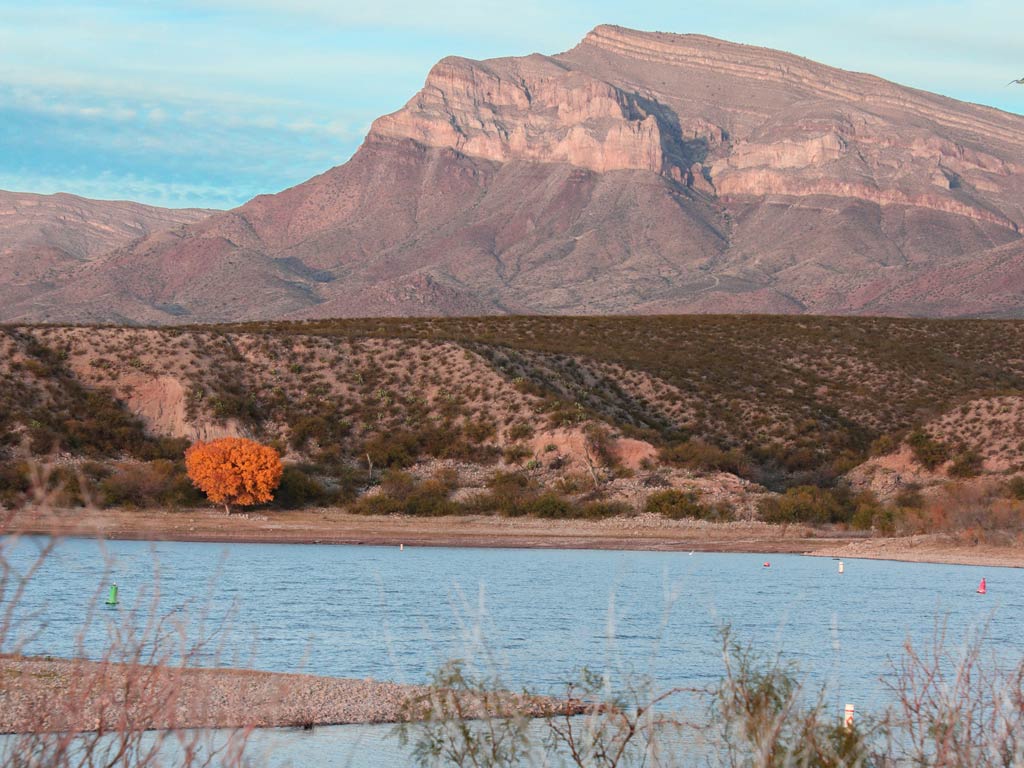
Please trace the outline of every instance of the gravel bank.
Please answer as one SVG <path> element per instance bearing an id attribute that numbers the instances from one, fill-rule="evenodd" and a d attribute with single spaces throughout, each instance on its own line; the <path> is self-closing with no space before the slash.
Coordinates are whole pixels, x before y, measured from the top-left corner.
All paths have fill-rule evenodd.
<path id="1" fill-rule="evenodd" d="M 394 723 L 406 718 L 406 704 L 427 693 L 425 688 L 371 680 L 344 679 L 235 669 L 172 668 L 32 657 L 0 656 L 0 733 L 109 730 L 123 728 L 130 724 L 133 729 L 190 728 L 220 727 L 227 728 L 301 726 L 365 723 Z M 509 694 L 508 701 L 519 711 L 535 716 L 566 710 L 580 711 L 579 703 L 562 703 L 542 698 L 527 698 Z M 472 716 L 484 715 L 483 708 L 468 700 L 465 705 Z"/>

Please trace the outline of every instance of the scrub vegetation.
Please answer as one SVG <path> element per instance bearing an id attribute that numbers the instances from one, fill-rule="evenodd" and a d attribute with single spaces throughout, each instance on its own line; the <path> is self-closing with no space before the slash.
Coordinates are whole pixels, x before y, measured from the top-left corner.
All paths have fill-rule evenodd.
<path id="1" fill-rule="evenodd" d="M 533 515 L 541 517 L 608 516 L 626 510 L 709 520 L 748 519 L 847 525 L 886 532 L 942 529 L 960 514 L 918 514 L 940 482 L 978 483 L 998 475 L 985 492 L 1003 523 L 1018 529 L 1022 517 L 1008 485 L 1024 466 L 1024 323 L 1016 321 L 740 316 L 657 316 L 649 317 L 514 317 L 330 320 L 164 328 L 6 327 L 0 333 L 0 504 L 16 505 L 28 499 L 31 460 L 56 457 L 50 478 L 67 506 L 191 506 L 203 500 L 185 477 L 184 452 L 191 442 L 242 436 L 270 445 L 282 455 L 286 467 L 271 505 L 281 508 L 345 505 L 364 513 Z M 929 475 L 879 500 L 868 483 L 851 482 L 851 469 L 902 449 Z M 691 479 L 738 477 L 749 485 L 716 495 Z M 624 462 L 620 448 L 626 440 L 650 447 L 649 455 Z M 906 504 L 915 483 L 922 487 L 922 504 Z"/>

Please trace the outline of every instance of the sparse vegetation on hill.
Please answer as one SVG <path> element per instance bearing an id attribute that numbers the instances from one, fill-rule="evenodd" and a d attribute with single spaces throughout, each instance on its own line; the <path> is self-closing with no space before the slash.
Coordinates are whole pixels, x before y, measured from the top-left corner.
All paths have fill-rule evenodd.
<path id="1" fill-rule="evenodd" d="M 848 491 L 842 476 L 874 454 L 887 454 L 906 444 L 922 464 L 964 482 L 993 471 L 1012 473 L 1024 465 L 1024 452 L 1015 430 L 1024 383 L 1024 322 L 740 316 L 658 317 L 518 317 L 348 320 L 147 329 L 138 328 L 26 327 L 1 329 L 0 438 L 5 447 L 0 493 L 8 504 L 27 488 L 19 450 L 41 456 L 58 449 L 74 460 L 76 483 L 85 458 L 105 465 L 92 471 L 102 503 L 190 503 L 181 456 L 189 441 L 247 436 L 274 446 L 287 460 L 278 505 L 345 503 L 384 482 L 385 473 L 408 469 L 428 459 L 467 463 L 485 473 L 512 474 L 522 486 L 417 478 L 413 488 L 390 484 L 358 504 L 361 510 L 440 515 L 454 510 L 546 516 L 607 515 L 624 507 L 642 511 L 653 492 L 675 489 L 684 495 L 662 500 L 669 516 L 725 518 L 738 506 L 782 519 L 876 526 L 893 524 L 864 495 Z M 687 505 L 694 486 L 681 487 L 679 478 L 732 473 L 787 495 L 768 501 L 736 496 L 700 498 L 699 510 Z M 621 464 L 628 437 L 642 453 Z M 990 446 L 985 418 L 1000 425 Z"/>
<path id="2" fill-rule="evenodd" d="M 1024 393 L 1024 323 L 1011 321 L 751 316 L 560 317 L 514 317 L 340 320 L 231 326 L 249 332 L 343 338 L 392 338 L 455 342 L 468 346 L 515 380 L 521 389 L 563 399 L 570 407 L 554 411 L 555 417 L 571 419 L 574 411 L 597 414 L 664 442 L 669 454 L 687 463 L 749 473 L 776 486 L 828 482 L 863 459 L 876 438 L 902 434 L 971 398 L 998 393 Z"/>

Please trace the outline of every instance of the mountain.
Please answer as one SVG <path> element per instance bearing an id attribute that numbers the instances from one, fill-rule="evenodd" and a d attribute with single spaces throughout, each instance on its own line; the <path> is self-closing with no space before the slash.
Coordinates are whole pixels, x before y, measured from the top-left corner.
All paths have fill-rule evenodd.
<path id="1" fill-rule="evenodd" d="M 198 221 L 209 216 L 212 211 L 197 209 L 165 209 L 131 202 L 93 200 L 67 194 L 43 195 L 0 191 L 0 308 L 5 320 L 19 316 L 12 310 L 15 304 L 31 315 L 35 311 L 36 298 L 67 284 L 72 277 L 90 268 L 96 260 L 113 249 L 126 246 L 155 232 Z M 41 299 L 43 308 L 53 299 Z"/>
<path id="2" fill-rule="evenodd" d="M 476 61 L 446 57 L 430 71 L 424 88 L 398 112 L 378 119 L 352 160 L 298 186 L 172 231 L 155 232 L 72 271 L 39 296 L 36 287 L 7 303 L 0 317 L 63 321 L 125 319 L 150 323 L 334 316 L 732 312 L 1021 316 L 1024 310 L 1024 117 L 896 85 L 872 76 L 839 70 L 792 55 L 693 35 L 652 34 L 601 25 L 567 53 Z"/>

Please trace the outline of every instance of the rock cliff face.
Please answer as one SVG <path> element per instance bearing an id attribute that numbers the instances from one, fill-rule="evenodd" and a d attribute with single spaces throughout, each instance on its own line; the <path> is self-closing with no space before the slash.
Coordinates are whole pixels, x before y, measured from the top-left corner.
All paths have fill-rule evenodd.
<path id="1" fill-rule="evenodd" d="M 903 87 L 865 74 L 841 71 L 789 54 L 696 36 L 640 32 L 602 25 L 565 54 L 488 60 L 444 59 L 430 71 L 423 89 L 399 112 L 379 118 L 353 159 L 303 184 L 173 232 L 156 233 L 106 255 L 24 302 L 14 297 L 0 317 L 61 320 L 125 318 L 148 322 L 323 316 L 518 313 L 806 312 L 917 315 L 1024 315 L 1024 117 Z"/>
<path id="2" fill-rule="evenodd" d="M 377 119 L 370 132 L 371 139 L 409 139 L 428 146 L 452 148 L 464 154 L 502 163 L 519 160 L 569 164 L 601 173 L 614 170 L 645 170 L 660 173 L 670 160 L 663 146 L 663 126 L 638 95 L 567 68 L 546 57 L 536 56 L 480 63 L 456 58 L 442 60 L 430 73 L 424 88 L 402 111 Z"/>

